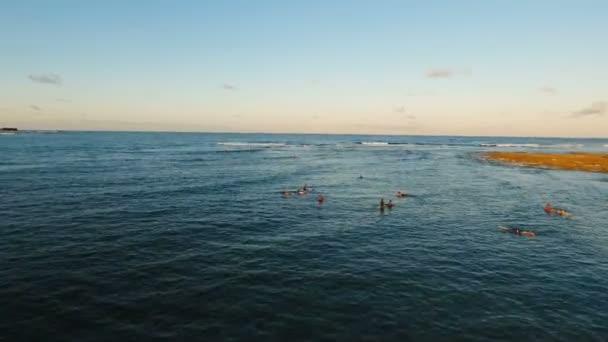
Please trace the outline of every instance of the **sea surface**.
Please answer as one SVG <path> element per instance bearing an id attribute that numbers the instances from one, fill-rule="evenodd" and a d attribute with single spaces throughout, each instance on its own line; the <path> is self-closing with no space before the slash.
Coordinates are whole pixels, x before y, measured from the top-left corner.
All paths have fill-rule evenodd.
<path id="1" fill-rule="evenodd" d="M 0 341 L 193 341 L 608 341 L 608 175 L 503 165 L 479 158 L 482 151 L 608 151 L 608 140 L 469 137 L 86 132 L 26 133 L 0 135 Z M 539 236 L 531 238 L 498 231 L 499 224 L 534 230 Z M 543 208 L 546 201 L 573 212 L 570 218 L 545 215 Z M 281 197 L 280 190 L 295 190 L 306 183 L 314 189 L 308 195 Z M 377 207 L 381 198 L 395 202 L 394 209 L 381 211 Z M 398 200 L 394 194 L 399 189 L 413 196 Z M 325 195 L 325 204 L 316 204 L 317 193 Z"/>

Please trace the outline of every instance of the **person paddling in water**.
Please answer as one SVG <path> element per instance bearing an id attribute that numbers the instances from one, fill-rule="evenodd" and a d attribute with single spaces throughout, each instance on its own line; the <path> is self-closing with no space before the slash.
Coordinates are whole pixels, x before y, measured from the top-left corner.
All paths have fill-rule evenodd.
<path id="1" fill-rule="evenodd" d="M 563 216 L 571 216 L 572 214 L 565 210 L 560 208 L 556 208 L 552 207 L 550 203 L 547 203 L 544 208 L 544 211 L 548 214 L 557 214 Z"/>
<path id="2" fill-rule="evenodd" d="M 318 204 L 322 204 L 324 201 L 324 196 L 321 194 L 320 193 L 317 197 L 317 200 Z"/>
<path id="3" fill-rule="evenodd" d="M 384 200 L 382 197 L 380 201 L 380 207 L 379 205 L 380 210 L 384 210 L 384 209 L 386 206 L 384 202 Z"/>
<path id="4" fill-rule="evenodd" d="M 536 235 L 536 233 L 530 230 L 522 230 L 518 228 L 514 227 L 511 227 L 499 226 L 498 229 L 508 232 L 510 232 L 516 235 L 522 235 L 530 237 L 535 237 Z"/>
<path id="5" fill-rule="evenodd" d="M 399 191 L 398 191 L 396 195 L 396 197 L 401 198 L 406 197 L 407 195 L 406 193 Z"/>
<path id="6" fill-rule="evenodd" d="M 394 205 L 392 202 L 392 200 L 389 200 L 387 204 L 386 205 L 387 208 L 391 209 Z"/>

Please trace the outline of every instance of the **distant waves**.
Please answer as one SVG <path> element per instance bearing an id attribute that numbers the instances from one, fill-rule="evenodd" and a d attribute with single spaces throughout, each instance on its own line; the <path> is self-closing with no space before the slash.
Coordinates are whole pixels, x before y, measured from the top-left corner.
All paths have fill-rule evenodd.
<path id="1" fill-rule="evenodd" d="M 228 146 L 243 147 L 241 146 L 256 147 L 280 147 L 287 146 L 287 144 L 283 143 L 275 143 L 253 142 L 218 142 L 218 145 Z"/>
<path id="2" fill-rule="evenodd" d="M 531 148 L 580 148 L 584 147 L 584 144 L 549 144 L 545 145 L 541 144 L 528 144 L 524 143 L 520 144 L 514 143 L 483 143 L 478 146 L 485 147 L 500 147 Z"/>
<path id="3" fill-rule="evenodd" d="M 407 145 L 416 146 L 454 146 L 487 147 L 514 148 L 581 148 L 585 146 L 584 144 L 549 144 L 527 143 L 442 143 L 408 142 L 366 141 L 357 141 L 350 144 L 374 147 L 381 147 Z M 286 143 L 264 142 L 218 142 L 217 144 L 222 146 L 237 147 L 259 147 L 268 148 L 294 146 L 324 146 L 328 144 L 300 144 Z M 608 147 L 606 143 L 603 147 Z M 346 145 L 344 144 L 335 144 L 338 145 Z"/>

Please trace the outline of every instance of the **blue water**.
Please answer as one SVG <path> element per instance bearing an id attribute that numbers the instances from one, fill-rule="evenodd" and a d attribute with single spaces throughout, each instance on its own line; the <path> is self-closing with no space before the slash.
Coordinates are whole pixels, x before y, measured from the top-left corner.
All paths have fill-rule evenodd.
<path id="1" fill-rule="evenodd" d="M 66 132 L 47 134 L 35 132 L 0 136 L 0 341 L 72 340 L 77 341 L 141 340 L 378 341 L 443 341 L 608 340 L 608 175 L 508 166 L 479 159 L 479 152 L 493 150 L 574 151 L 608 151 L 608 140 L 564 139 L 364 136 Z M 542 208 L 547 200 L 574 213 L 571 219 L 545 215 Z M 497 231 L 497 225 L 513 225 L 538 232 L 534 239 Z M 306 182 L 315 189 L 309 195 L 284 198 L 278 192 L 283 189 L 294 190 Z M 376 208 L 381 197 L 395 201 L 395 208 L 381 212 Z M 415 196 L 397 200 L 393 195 L 399 189 Z M 325 195 L 324 205 L 315 204 L 317 192 Z"/>

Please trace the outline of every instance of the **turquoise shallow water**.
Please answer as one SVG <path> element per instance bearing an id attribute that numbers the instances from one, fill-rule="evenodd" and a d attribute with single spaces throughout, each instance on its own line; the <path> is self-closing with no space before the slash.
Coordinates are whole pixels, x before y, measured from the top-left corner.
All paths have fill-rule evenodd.
<path id="1" fill-rule="evenodd" d="M 608 151 L 608 140 L 463 137 L 370 136 L 64 132 L 55 134 L 29 133 L 0 136 L 0 260 L 0 340 L 259 340 L 263 341 L 364 340 L 570 341 L 575 340 L 608 340 L 608 175 L 506 166 L 481 160 L 477 153 L 490 150 L 576 151 Z M 544 215 L 542 207 L 548 200 L 575 213 L 568 219 Z M 513 225 L 537 231 L 537 238 L 520 237 L 498 231 L 497 225 Z M 315 188 L 311 194 L 283 199 L 278 192 L 283 189 L 294 190 L 306 182 Z M 381 196 L 396 203 L 395 209 L 380 212 L 376 207 Z M 415 196 L 396 200 L 397 189 L 410 192 Z M 321 207 L 314 201 L 317 193 L 324 193 L 326 201 Z"/>

